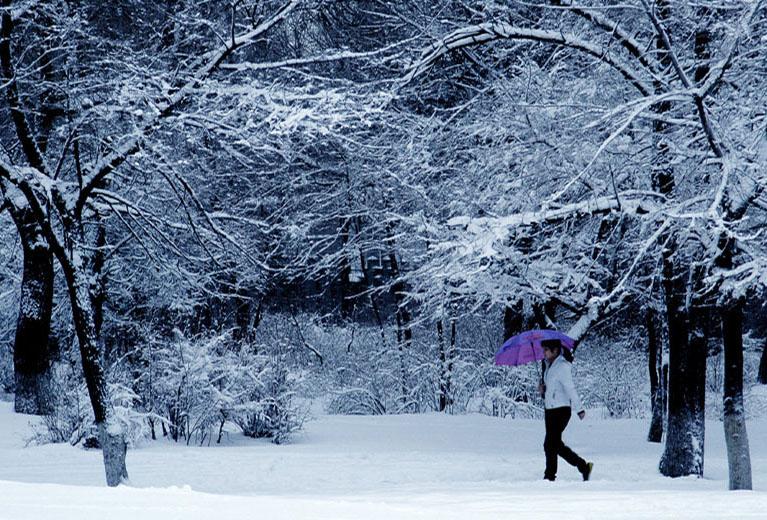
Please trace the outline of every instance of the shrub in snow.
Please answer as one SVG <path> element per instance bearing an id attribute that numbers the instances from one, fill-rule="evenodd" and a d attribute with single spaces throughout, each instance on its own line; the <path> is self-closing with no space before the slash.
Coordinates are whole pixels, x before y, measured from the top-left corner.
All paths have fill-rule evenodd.
<path id="1" fill-rule="evenodd" d="M 303 313 L 291 316 L 276 314 L 265 315 L 259 328 L 255 333 L 257 344 L 270 346 L 284 357 L 284 366 L 291 367 L 295 373 L 301 372 L 302 376 L 295 386 L 296 391 L 306 398 L 328 397 L 326 411 L 330 413 L 351 414 L 374 414 L 393 413 L 402 406 L 401 356 L 396 347 L 396 338 L 388 336 L 382 341 L 380 328 L 356 323 L 342 323 L 324 322 L 315 316 Z"/>
<path id="2" fill-rule="evenodd" d="M 0 392 L 5 393 L 9 393 L 13 392 L 15 383 L 14 379 L 13 358 L 13 343 L 10 341 L 2 341 L 2 336 L 0 333 Z"/>
<path id="3" fill-rule="evenodd" d="M 353 324 L 342 324 L 307 327 L 306 338 L 321 349 L 325 361 L 320 374 L 325 383 L 317 386 L 331 396 L 327 409 L 328 413 L 361 414 L 408 413 L 441 410 L 452 413 L 475 411 L 479 395 L 486 391 L 485 376 L 488 369 L 492 370 L 492 354 L 494 350 L 494 324 L 483 317 L 463 318 L 457 325 L 456 344 L 451 341 L 450 323 L 446 319 L 441 342 L 435 324 L 413 326 L 413 340 L 408 344 L 400 345 L 397 341 L 395 326 L 387 326 L 383 332 L 376 326 Z M 462 332 L 472 330 L 471 336 Z"/>
<path id="4" fill-rule="evenodd" d="M 55 398 L 53 413 L 44 415 L 41 422 L 32 426 L 34 435 L 29 441 L 37 444 L 58 443 L 68 442 L 72 445 L 81 445 L 87 448 L 99 448 L 98 433 L 94 425 L 94 417 L 80 365 L 76 362 L 76 351 L 72 351 L 74 359 L 59 361 L 53 365 L 52 378 L 53 391 L 51 393 Z M 125 433 L 128 444 L 132 446 L 148 435 L 146 414 L 138 412 L 135 407 L 138 397 L 127 385 L 112 382 L 107 387 L 117 418 Z M 114 379 L 114 368 L 109 375 L 109 379 Z"/>
<path id="5" fill-rule="evenodd" d="M 188 339 L 176 330 L 175 340 L 166 343 L 155 341 L 140 351 L 140 368 L 136 383 L 136 388 L 151 428 L 151 436 L 157 437 L 157 422 L 163 433 L 176 441 L 204 443 L 214 438 L 220 441 L 227 422 L 238 425 L 246 436 L 271 438 L 276 443 L 285 442 L 302 424 L 302 413 L 293 403 L 292 381 L 281 357 L 255 353 L 267 348 L 258 349 L 249 344 L 234 345 L 227 333 Z"/>
<path id="6" fill-rule="evenodd" d="M 573 364 L 573 377 L 586 408 L 601 408 L 606 416 L 612 418 L 641 418 L 648 417 L 650 412 L 648 364 L 646 355 L 630 345 L 630 341 L 623 342 L 615 341 L 607 349 L 593 347 L 599 343 L 595 341 L 579 348 L 576 352 L 575 360 Z"/>
<path id="7" fill-rule="evenodd" d="M 541 369 L 539 364 L 534 363 L 525 366 L 517 367 L 498 367 L 494 366 L 483 373 L 482 383 L 478 388 L 474 404 L 479 412 L 498 417 L 523 418 L 539 418 L 543 416 L 543 407 L 542 400 L 537 391 Z"/>
<path id="8" fill-rule="evenodd" d="M 744 348 L 743 371 L 744 399 L 747 418 L 763 417 L 767 413 L 767 392 L 764 385 L 758 384 L 757 378 L 764 340 L 745 335 L 743 339 Z M 724 357 L 721 351 L 708 356 L 707 362 L 706 385 L 706 414 L 709 419 L 723 420 Z"/>
<path id="9" fill-rule="evenodd" d="M 254 378 L 246 378 L 242 381 L 247 385 L 243 390 L 248 397 L 243 402 L 224 412 L 229 415 L 232 421 L 240 427 L 245 435 L 256 438 L 266 437 L 272 439 L 277 445 L 287 441 L 293 433 L 301 429 L 305 418 L 305 413 L 297 408 L 293 402 L 294 393 L 288 372 L 281 360 L 269 357 L 260 356 L 256 364 L 260 369 Z"/>
<path id="10" fill-rule="evenodd" d="M 365 388 L 349 388 L 336 392 L 333 396 L 327 407 L 327 412 L 333 414 L 356 415 L 382 415 L 386 413 L 386 406 L 380 397 L 370 390 Z"/>
<path id="11" fill-rule="evenodd" d="M 27 441 L 36 444 L 61 443 L 67 442 L 74 446 L 81 443 L 91 437 L 96 438 L 97 433 L 93 423 L 93 414 L 80 367 L 74 360 L 65 360 L 57 362 L 53 365 L 51 385 L 52 389 L 51 395 L 55 398 L 52 414 L 43 415 L 41 423 L 32 425 L 33 437 Z"/>

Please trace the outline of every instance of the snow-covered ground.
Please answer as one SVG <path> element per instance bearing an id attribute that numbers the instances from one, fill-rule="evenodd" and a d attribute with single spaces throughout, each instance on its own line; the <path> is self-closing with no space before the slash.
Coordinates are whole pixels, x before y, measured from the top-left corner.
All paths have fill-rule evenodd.
<path id="1" fill-rule="evenodd" d="M 705 478 L 666 479 L 656 472 L 662 446 L 645 443 L 647 424 L 643 421 L 602 419 L 592 412 L 583 423 L 574 418 L 565 434 L 566 442 L 584 457 L 595 462 L 593 480 L 584 484 L 576 470 L 562 463 L 557 483 L 543 482 L 542 421 L 504 420 L 479 415 L 453 416 L 438 414 L 376 417 L 321 416 L 307 424 L 291 445 L 278 446 L 233 435 L 219 446 L 189 447 L 160 440 L 129 452 L 127 461 L 132 487 L 106 488 L 100 452 L 58 445 L 24 447 L 32 417 L 14 414 L 10 403 L 0 401 L 0 519 L 110 520 L 233 519 L 498 519 L 680 519 L 767 518 L 767 420 L 751 421 L 749 428 L 755 491 L 727 492 L 727 463 L 721 422 L 707 424 Z"/>

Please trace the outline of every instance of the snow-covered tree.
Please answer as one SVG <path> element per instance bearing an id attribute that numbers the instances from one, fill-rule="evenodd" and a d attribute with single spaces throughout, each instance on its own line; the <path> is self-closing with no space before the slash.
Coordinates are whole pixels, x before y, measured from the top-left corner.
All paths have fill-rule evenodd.
<path id="1" fill-rule="evenodd" d="M 596 9 L 567 2 L 555 2 L 555 10 L 541 5 L 524 12 L 501 8 L 480 21 L 454 31 L 425 49 L 404 80 L 412 84 L 441 58 L 473 54 L 469 47 L 492 41 L 511 41 L 517 50 L 526 41 L 529 61 L 536 59 L 541 45 L 552 50 L 544 64 L 580 102 L 589 100 L 589 86 L 602 96 L 588 111 L 578 111 L 573 100 L 559 94 L 548 99 L 564 115 L 553 123 L 565 127 L 573 115 L 585 114 L 579 149 L 558 164 L 571 168 L 570 178 L 554 179 L 553 186 L 533 198 L 532 208 L 526 212 L 506 210 L 498 216 L 477 218 L 465 214 L 451 221 L 468 233 L 459 232 L 453 246 L 467 261 L 450 262 L 460 280 L 481 281 L 503 246 L 512 248 L 499 256 L 522 271 L 511 279 L 553 282 L 537 291 L 561 293 L 573 260 L 587 255 L 546 254 L 541 270 L 529 271 L 542 263 L 531 250 L 513 247 L 513 237 L 522 229 L 545 225 L 546 231 L 561 221 L 611 212 L 631 221 L 637 241 L 615 287 L 604 286 L 605 280 L 593 279 L 600 291 L 577 303 L 587 317 L 603 303 L 618 301 L 631 287 L 637 267 L 652 254 L 661 253 L 663 268 L 659 275 L 664 290 L 670 342 L 669 431 L 660 470 L 667 475 L 703 474 L 703 404 L 706 310 L 712 297 L 727 309 L 740 299 L 709 276 L 715 271 L 745 275 L 733 258 L 749 266 L 749 237 L 742 233 L 744 216 L 761 194 L 760 160 L 764 147 L 764 135 L 753 114 L 763 94 L 751 71 L 762 66 L 750 60 L 764 47 L 761 32 L 764 3 L 741 3 L 734 9 L 713 9 L 701 23 L 696 5 L 640 2 L 637 7 L 603 5 Z M 733 386 L 724 397 L 730 403 L 742 402 L 742 364 L 736 356 L 728 366 Z M 746 439 L 740 404 L 734 404 L 728 413 L 741 429 L 727 427 L 729 440 Z M 741 335 L 738 318 L 724 312 L 725 346 Z M 733 469 L 732 488 L 750 487 L 749 471 Z M 591 83 L 566 75 L 579 67 L 600 71 Z M 491 270 L 494 289 L 469 287 L 469 294 L 499 295 L 498 272 Z M 741 443 L 731 454 L 731 461 L 747 460 L 747 444 Z M 536 148 L 564 149 L 569 140 L 551 145 L 542 138 Z M 588 272 L 581 267 L 572 272 L 576 280 L 585 280 Z M 466 277 L 466 264 L 476 266 L 475 276 Z M 550 172 L 535 177 L 541 184 L 552 178 Z M 493 70 L 509 72 L 502 61 Z M 618 164 L 611 156 L 631 158 Z M 740 316 L 740 303 L 731 311 Z M 576 337 L 585 330 L 575 327 Z"/>

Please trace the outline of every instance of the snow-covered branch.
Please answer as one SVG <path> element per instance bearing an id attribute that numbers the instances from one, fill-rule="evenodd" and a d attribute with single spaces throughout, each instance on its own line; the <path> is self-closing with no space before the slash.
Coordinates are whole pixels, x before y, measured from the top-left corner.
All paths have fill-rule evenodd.
<path id="1" fill-rule="evenodd" d="M 555 0 L 555 4 L 561 5 L 568 8 L 569 11 L 587 20 L 604 31 L 617 41 L 651 73 L 655 79 L 659 79 L 657 75 L 657 64 L 648 59 L 648 53 L 643 51 L 644 45 L 628 32 L 616 21 L 601 13 L 590 10 L 586 7 L 576 4 L 569 0 Z"/>
<path id="2" fill-rule="evenodd" d="M 132 137 L 111 153 L 102 158 L 87 171 L 84 179 L 83 188 L 80 192 L 74 211 L 79 214 L 95 188 L 97 188 L 103 179 L 128 158 L 139 150 L 142 142 L 157 126 L 161 119 L 168 116 L 199 84 L 221 65 L 223 61 L 237 50 L 255 43 L 264 33 L 283 20 L 301 4 L 303 0 L 292 0 L 270 18 L 248 32 L 232 38 L 231 42 L 225 42 L 219 48 L 204 55 L 197 61 L 198 65 L 190 71 L 189 79 L 179 88 L 169 94 L 166 100 L 155 107 L 154 113 L 145 119 L 138 133 Z"/>
<path id="3" fill-rule="evenodd" d="M 484 217 L 480 218 L 460 217 L 454 217 L 448 221 L 448 226 L 463 227 L 469 232 L 489 228 L 503 228 L 507 229 L 523 226 L 539 225 L 557 222 L 569 218 L 576 218 L 615 212 L 619 212 L 628 216 L 639 216 L 648 214 L 658 210 L 660 206 L 650 199 L 660 199 L 661 195 L 650 192 L 643 197 L 636 197 L 637 193 L 633 191 L 619 194 L 618 199 L 614 196 L 606 196 L 584 201 L 571 203 L 560 207 L 538 211 L 518 213 L 501 217 Z"/>
<path id="4" fill-rule="evenodd" d="M 234 64 L 224 64 L 219 67 L 223 70 L 241 71 L 254 71 L 293 67 L 322 63 L 326 63 L 343 60 L 365 58 L 382 55 L 391 50 L 401 46 L 405 42 L 399 42 L 376 50 L 363 52 L 343 51 L 332 53 L 328 53 L 302 58 L 295 58 L 272 62 L 257 63 L 251 62 L 246 62 Z"/>
<path id="5" fill-rule="evenodd" d="M 739 44 L 744 35 L 749 34 L 752 23 L 757 12 L 765 6 L 764 0 L 759 0 L 752 3 L 750 8 L 737 25 L 730 33 L 722 46 L 721 57 L 709 71 L 704 83 L 698 87 L 697 95 L 701 100 L 706 98 L 711 92 L 715 88 L 721 83 L 722 77 L 734 58 Z"/>
<path id="6" fill-rule="evenodd" d="M 430 46 L 423 51 L 419 60 L 409 70 L 402 83 L 407 84 L 425 72 L 431 67 L 443 56 L 454 50 L 502 39 L 516 39 L 543 42 L 564 46 L 578 50 L 594 57 L 615 69 L 644 95 L 649 96 L 653 91 L 652 86 L 642 78 L 641 74 L 619 58 L 606 51 L 604 47 L 563 32 L 547 30 L 520 28 L 507 23 L 484 23 L 456 30 Z"/>

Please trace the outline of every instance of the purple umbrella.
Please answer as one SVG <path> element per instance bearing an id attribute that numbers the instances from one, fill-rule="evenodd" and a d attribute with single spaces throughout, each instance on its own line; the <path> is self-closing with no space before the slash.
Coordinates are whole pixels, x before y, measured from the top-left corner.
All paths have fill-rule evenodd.
<path id="1" fill-rule="evenodd" d="M 545 358 L 541 344 L 541 340 L 552 339 L 559 339 L 564 347 L 571 350 L 574 348 L 575 340 L 560 332 L 552 330 L 530 330 L 509 338 L 495 354 L 495 365 L 509 365 L 516 366 L 544 359 Z"/>

